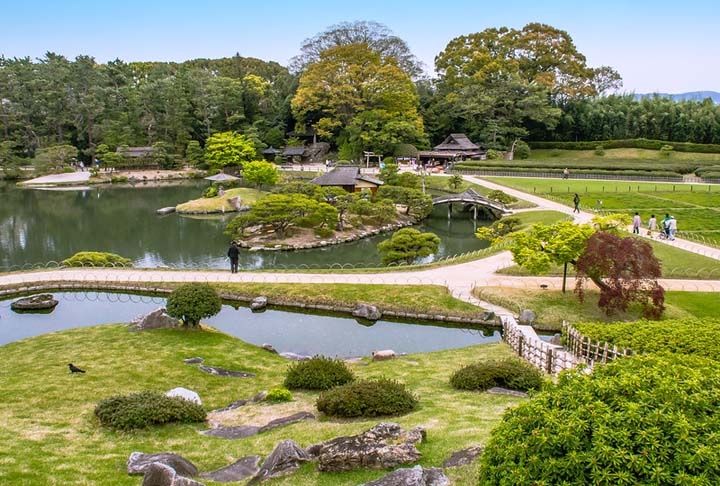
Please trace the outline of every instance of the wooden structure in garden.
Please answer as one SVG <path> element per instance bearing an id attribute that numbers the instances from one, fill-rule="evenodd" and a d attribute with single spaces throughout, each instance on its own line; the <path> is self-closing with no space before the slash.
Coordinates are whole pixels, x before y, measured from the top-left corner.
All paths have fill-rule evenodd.
<path id="1" fill-rule="evenodd" d="M 498 219 L 505 215 L 513 213 L 502 203 L 482 196 L 472 189 L 468 189 L 462 193 L 446 195 L 433 198 L 433 205 L 448 204 L 448 219 L 451 216 L 453 204 L 458 203 L 466 207 L 471 206 L 473 213 L 473 219 L 478 220 L 478 210 L 482 209 L 492 214 L 493 218 Z"/>
<path id="2" fill-rule="evenodd" d="M 349 192 L 359 192 L 365 190 L 370 190 L 374 195 L 378 188 L 384 182 L 369 175 L 361 173 L 360 167 L 356 166 L 337 166 L 331 170 L 311 180 L 310 182 L 323 187 L 332 186 L 340 187 Z"/>

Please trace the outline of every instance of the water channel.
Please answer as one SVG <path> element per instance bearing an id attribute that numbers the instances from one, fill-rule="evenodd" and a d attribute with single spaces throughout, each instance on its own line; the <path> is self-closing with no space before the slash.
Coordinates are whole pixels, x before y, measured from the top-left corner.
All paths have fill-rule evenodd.
<path id="1" fill-rule="evenodd" d="M 236 308 L 224 304 L 219 314 L 202 322 L 244 341 L 258 346 L 268 342 L 279 351 L 307 355 L 321 354 L 327 356 L 344 358 L 370 355 L 373 350 L 392 349 L 399 353 L 415 353 L 449 349 L 498 341 L 501 333 L 496 329 L 465 329 L 426 323 L 404 323 L 381 320 L 370 326 L 362 325 L 353 318 L 291 312 L 282 310 L 268 310 L 259 313 L 242 306 Z M 18 313 L 10 309 L 11 300 L 0 301 L 0 346 L 23 339 L 65 329 L 115 323 L 125 323 L 165 305 L 165 298 L 102 292 L 53 292 L 54 297 L 60 302 L 51 313 Z"/>
<path id="2" fill-rule="evenodd" d="M 225 255 L 229 237 L 222 232 L 234 214 L 205 216 L 156 215 L 155 210 L 197 198 L 208 185 L 207 181 L 162 184 L 140 183 L 134 186 L 107 185 L 61 190 L 18 188 L 14 184 L 0 181 L 0 271 L 15 269 L 24 265 L 42 265 L 67 258 L 81 250 L 111 252 L 131 259 L 137 267 L 209 268 L 214 269 L 229 268 Z M 240 269 L 264 269 L 293 268 L 301 265 L 327 267 L 336 264 L 360 266 L 376 266 L 380 263 L 375 246 L 389 235 L 380 235 L 355 242 L 318 249 L 286 252 L 241 252 Z M 422 231 L 431 231 L 441 238 L 441 246 L 434 259 L 481 249 L 486 244 L 473 236 L 476 223 L 466 214 L 456 214 L 448 221 L 446 206 L 438 206 L 431 217 L 417 227 Z"/>

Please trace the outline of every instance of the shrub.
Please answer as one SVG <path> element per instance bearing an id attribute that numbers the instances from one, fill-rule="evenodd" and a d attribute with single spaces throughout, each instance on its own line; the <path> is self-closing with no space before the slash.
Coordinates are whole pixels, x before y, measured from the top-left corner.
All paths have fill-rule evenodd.
<path id="1" fill-rule="evenodd" d="M 161 393 L 150 391 L 146 391 L 138 393 L 111 397 L 101 400 L 96 406 L 94 412 L 103 426 L 118 430 L 129 430 L 170 423 L 190 423 L 203 422 L 206 417 L 206 413 L 202 406 L 180 397 L 169 397 Z"/>
<path id="2" fill-rule="evenodd" d="M 669 158 L 671 154 L 674 149 L 673 146 L 669 145 L 663 145 L 660 149 L 660 155 L 665 158 Z"/>
<path id="3" fill-rule="evenodd" d="M 539 390 L 543 382 L 543 375 L 539 370 L 530 364 L 518 358 L 511 358 L 500 361 L 493 361 L 470 364 L 456 371 L 450 378 L 450 383 L 454 388 L 464 390 L 475 390 L 484 391 L 493 387 L 501 387 L 520 391 Z"/>
<path id="4" fill-rule="evenodd" d="M 411 411 L 417 406 L 418 402 L 417 398 L 407 390 L 403 384 L 389 379 L 378 379 L 376 380 L 364 380 L 337 387 L 322 393 L 316 402 L 317 409 L 326 415 L 338 417 L 369 417 L 402 415 Z"/>
<path id="5" fill-rule="evenodd" d="M 597 156 L 603 156 L 605 155 L 605 151 L 603 145 L 596 145 L 594 149 L 594 154 Z"/>
<path id="6" fill-rule="evenodd" d="M 284 388 L 274 388 L 270 390 L 265 398 L 266 401 L 273 403 L 289 402 L 293 400 L 292 393 L 288 389 Z"/>
<path id="7" fill-rule="evenodd" d="M 487 195 L 488 199 L 494 200 L 503 204 L 511 204 L 519 200 L 513 196 L 506 193 L 501 190 L 492 190 Z"/>
<path id="8" fill-rule="evenodd" d="M 133 262 L 129 259 L 112 253 L 83 251 L 85 252 L 79 252 L 69 258 L 62 261 L 62 265 L 72 267 L 82 267 L 86 266 L 93 267 L 131 267 Z"/>
<path id="9" fill-rule="evenodd" d="M 318 355 L 308 360 L 295 363 L 289 366 L 284 383 L 285 387 L 291 390 L 295 389 L 316 390 L 325 390 L 354 381 L 355 377 L 344 361 L 325 357 Z"/>
<path id="10" fill-rule="evenodd" d="M 500 151 L 493 149 L 488 149 L 487 152 L 487 159 L 492 160 L 502 159 L 502 154 Z"/>
<path id="11" fill-rule="evenodd" d="M 220 298 L 214 288 L 207 284 L 199 283 L 192 283 L 183 285 L 172 291 L 167 300 L 166 307 L 168 315 L 181 319 L 186 326 L 194 327 L 198 325 L 201 318 L 211 317 L 219 313 L 222 307 L 222 303 Z"/>
<path id="12" fill-rule="evenodd" d="M 619 359 L 608 365 L 598 366 L 590 375 L 578 370 L 562 373 L 556 384 L 552 384 L 531 399 L 506 412 L 502 422 L 494 429 L 480 459 L 479 484 L 720 484 L 720 473 L 716 443 L 720 428 L 716 410 L 720 407 L 720 364 L 706 358 L 677 355 L 645 355 Z"/>
<path id="13" fill-rule="evenodd" d="M 334 229 L 327 227 L 319 227 L 314 229 L 314 232 L 318 237 L 325 238 L 331 237 L 334 233 Z"/>
<path id="14" fill-rule="evenodd" d="M 528 144 L 524 141 L 520 141 L 516 146 L 514 153 L 514 157 L 518 159 L 524 160 L 530 158 L 531 150 Z"/>
<path id="15" fill-rule="evenodd" d="M 217 196 L 218 194 L 218 189 L 215 185 L 208 187 L 203 193 L 203 197 L 206 198 L 213 198 Z"/>

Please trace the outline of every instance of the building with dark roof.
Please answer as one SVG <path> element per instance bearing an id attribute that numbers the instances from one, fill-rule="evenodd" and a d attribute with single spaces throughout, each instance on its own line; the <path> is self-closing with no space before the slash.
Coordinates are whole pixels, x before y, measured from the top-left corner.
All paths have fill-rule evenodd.
<path id="1" fill-rule="evenodd" d="M 310 182 L 317 185 L 325 187 L 330 186 L 340 187 L 349 192 L 359 192 L 363 190 L 369 190 L 374 194 L 379 186 L 383 184 L 382 181 L 366 174 L 362 174 L 359 166 L 338 166 L 329 171 L 311 180 Z"/>
<path id="2" fill-rule="evenodd" d="M 470 141 L 466 134 L 456 133 L 448 136 L 441 144 L 437 145 L 430 151 L 419 151 L 418 154 L 421 164 L 426 165 L 429 161 L 430 165 L 444 164 L 451 161 L 477 157 L 482 157 L 485 153 L 485 149 Z"/>

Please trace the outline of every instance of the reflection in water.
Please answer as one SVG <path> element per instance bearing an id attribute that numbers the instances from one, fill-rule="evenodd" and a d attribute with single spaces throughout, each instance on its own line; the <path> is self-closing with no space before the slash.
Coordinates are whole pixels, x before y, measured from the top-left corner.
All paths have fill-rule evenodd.
<path id="1" fill-rule="evenodd" d="M 42 264 L 67 258 L 80 251 L 99 251 L 115 253 L 131 259 L 136 266 L 152 268 L 158 267 L 230 269 L 225 254 L 229 238 L 223 232 L 226 225 L 236 214 L 190 217 L 173 214 L 157 216 L 156 209 L 175 205 L 201 196 L 208 183 L 194 181 L 180 184 L 156 186 L 141 184 L 135 187 L 110 185 L 87 187 L 77 190 L 50 191 L 15 187 L 12 183 L 0 183 L 0 270 L 31 264 Z M 380 235 L 351 243 L 317 249 L 286 252 L 242 252 L 240 262 L 241 269 L 293 268 L 302 265 L 326 268 L 333 264 L 348 264 L 366 266 L 380 264 L 375 246 L 389 235 Z M 451 221 L 447 217 L 447 206 L 438 206 L 431 217 L 416 228 L 422 231 L 431 231 L 441 237 L 441 247 L 434 259 L 481 249 L 485 243 L 474 237 L 475 225 L 487 222 L 474 223 L 468 213 L 454 212 Z"/>
<path id="2" fill-rule="evenodd" d="M 368 356 L 376 349 L 392 349 L 399 353 L 420 353 L 500 341 L 500 331 L 495 329 L 465 329 L 422 324 L 379 321 L 368 328 L 351 318 L 283 311 L 270 309 L 260 313 L 254 313 L 247 308 L 224 305 L 220 314 L 203 322 L 239 339 L 256 345 L 271 344 L 280 352 L 291 352 L 308 355 L 320 354 L 332 357 Z M 52 314 L 17 314 L 10 310 L 11 300 L 0 301 L 0 345 L 39 335 L 66 329 L 112 323 L 125 323 L 165 305 L 165 298 L 125 294 L 98 292 L 60 292 L 52 294 L 60 302 Z"/>

